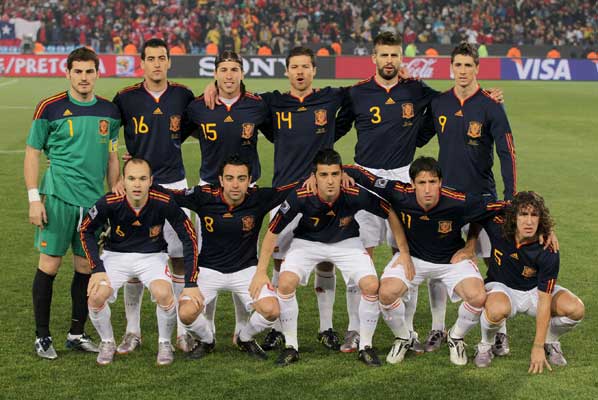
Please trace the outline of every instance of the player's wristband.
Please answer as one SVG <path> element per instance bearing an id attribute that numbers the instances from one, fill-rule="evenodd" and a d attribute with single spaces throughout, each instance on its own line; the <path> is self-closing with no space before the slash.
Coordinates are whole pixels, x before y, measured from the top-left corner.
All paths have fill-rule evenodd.
<path id="1" fill-rule="evenodd" d="M 38 188 L 28 189 L 28 199 L 30 203 L 32 202 L 41 201 L 41 199 Z"/>

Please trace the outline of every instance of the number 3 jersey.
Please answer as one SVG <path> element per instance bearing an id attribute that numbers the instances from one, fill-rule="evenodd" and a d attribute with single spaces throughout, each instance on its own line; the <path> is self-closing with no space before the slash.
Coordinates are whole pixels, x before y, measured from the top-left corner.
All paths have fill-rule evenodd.
<path id="1" fill-rule="evenodd" d="M 144 82 L 122 89 L 116 96 L 113 101 L 120 110 L 122 124 L 124 128 L 124 135 L 127 151 L 134 157 L 142 158 L 148 161 L 152 168 L 155 184 L 164 184 L 176 182 L 185 178 L 185 173 L 181 151 L 182 139 L 188 136 L 185 131 L 192 128 L 183 117 L 185 109 L 194 98 L 193 93 L 185 86 L 169 82 L 165 91 L 158 99 L 145 89 Z"/>

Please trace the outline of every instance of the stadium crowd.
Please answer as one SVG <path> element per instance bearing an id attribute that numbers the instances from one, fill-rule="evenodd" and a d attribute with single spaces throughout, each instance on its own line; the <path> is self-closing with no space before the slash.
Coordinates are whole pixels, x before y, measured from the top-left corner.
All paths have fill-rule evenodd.
<path id="1" fill-rule="evenodd" d="M 595 2 L 587 0 L 560 1 L 550 0 L 499 0 L 462 2 L 451 0 L 440 1 L 334 0 L 325 2 L 306 0 L 250 0 L 241 2 L 230 0 L 141 0 L 131 4 L 123 0 L 6 0 L 0 6 L 1 21 L 8 21 L 12 18 L 42 21 L 36 40 L 50 51 L 58 46 L 90 45 L 98 52 L 136 52 L 143 41 L 153 37 L 162 37 L 171 45 L 173 53 L 215 54 L 225 49 L 247 54 L 286 54 L 291 47 L 302 45 L 315 49 L 327 47 L 331 53 L 366 53 L 365 45 L 380 32 L 387 31 L 402 33 L 404 43 L 441 44 L 455 44 L 464 39 L 472 43 L 530 45 L 571 45 L 592 46 L 598 37 L 598 15 L 595 11 Z"/>

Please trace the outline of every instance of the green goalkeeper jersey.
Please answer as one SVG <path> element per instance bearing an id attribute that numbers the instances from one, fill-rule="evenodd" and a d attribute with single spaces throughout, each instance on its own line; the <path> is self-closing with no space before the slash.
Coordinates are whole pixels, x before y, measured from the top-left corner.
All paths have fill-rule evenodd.
<path id="1" fill-rule="evenodd" d="M 104 193 L 104 180 L 107 170 L 109 152 L 117 151 L 118 134 L 120 125 L 120 115 L 118 109 L 112 102 L 97 96 L 90 102 L 82 103 L 72 98 L 68 92 L 62 92 L 41 101 L 36 108 L 26 145 L 45 152 L 50 161 L 50 165 L 45 173 L 40 186 L 40 193 L 55 196 L 70 204 L 90 208 Z"/>

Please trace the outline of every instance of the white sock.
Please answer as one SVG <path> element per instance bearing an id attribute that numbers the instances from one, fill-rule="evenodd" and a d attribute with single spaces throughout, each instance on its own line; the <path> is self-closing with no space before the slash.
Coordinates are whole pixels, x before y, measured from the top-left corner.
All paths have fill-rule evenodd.
<path id="1" fill-rule="evenodd" d="M 210 325 L 213 333 L 214 335 L 216 332 L 215 319 L 215 315 L 218 297 L 216 295 L 210 303 L 206 304 L 204 313 L 203 313 Z"/>
<path id="2" fill-rule="evenodd" d="M 252 314 L 246 309 L 245 305 L 239 297 L 234 293 L 232 293 L 232 296 L 235 309 L 235 328 L 234 333 L 237 334 L 246 326 Z"/>
<path id="3" fill-rule="evenodd" d="M 383 318 L 385 322 L 391 330 L 394 336 L 399 338 L 406 339 L 410 337 L 410 332 L 405 323 L 405 303 L 399 297 L 396 301 L 389 305 L 385 305 L 380 303 L 380 307 L 382 314 Z"/>
<path id="4" fill-rule="evenodd" d="M 405 301 L 405 308 L 404 319 L 406 327 L 410 331 L 415 331 L 413 323 L 418 301 L 418 295 L 419 285 L 409 289 L 409 300 Z"/>
<path id="5" fill-rule="evenodd" d="M 319 311 L 320 324 L 319 333 L 327 330 L 333 328 L 333 323 L 332 319 L 333 315 L 333 308 L 335 299 L 336 279 L 334 271 L 318 271 L 316 267 L 314 285 Z"/>
<path id="6" fill-rule="evenodd" d="M 138 281 L 136 282 L 126 282 L 124 286 L 124 299 L 126 320 L 127 322 L 126 332 L 129 333 L 141 334 L 140 319 L 141 307 L 143 296 L 144 285 Z"/>
<path id="7" fill-rule="evenodd" d="M 360 328 L 359 333 L 360 333 L 359 350 L 363 350 L 367 346 L 372 346 L 373 337 L 377 324 L 380 312 L 379 308 L 378 295 L 370 296 L 362 295 L 359 307 Z"/>
<path id="8" fill-rule="evenodd" d="M 172 276 L 173 293 L 177 302 L 184 288 L 185 283 L 185 279 L 184 275 L 178 275 L 173 273 Z M 186 332 L 185 326 L 178 317 L 178 312 L 177 315 L 177 337 L 184 335 Z"/>
<path id="9" fill-rule="evenodd" d="M 560 337 L 564 334 L 575 328 L 580 321 L 573 320 L 565 316 L 557 316 L 551 318 L 549 327 L 547 333 L 545 343 L 551 343 L 558 342 Z"/>
<path id="10" fill-rule="evenodd" d="M 202 342 L 207 343 L 212 343 L 214 340 L 214 336 L 210 324 L 203 314 L 200 314 L 196 320 L 191 324 L 185 326 L 187 332 L 191 334 Z"/>
<path id="11" fill-rule="evenodd" d="M 506 335 L 507 334 L 507 330 L 506 321 L 505 319 L 504 323 L 502 323 L 498 332 Z"/>
<path id="12" fill-rule="evenodd" d="M 354 331 L 359 332 L 359 306 L 361 299 L 361 292 L 358 286 L 354 284 L 347 285 L 346 294 L 347 310 L 349 318 L 348 331 Z"/>
<path id="13" fill-rule="evenodd" d="M 436 330 L 445 331 L 445 323 L 446 305 L 448 297 L 448 293 L 446 287 L 441 280 L 435 279 L 428 280 L 429 298 L 432 321 L 432 330 Z"/>
<path id="14" fill-rule="evenodd" d="M 296 350 L 298 350 L 297 325 L 299 310 L 295 292 L 288 295 L 282 295 L 277 292 L 280 306 L 280 320 L 282 331 L 285 337 L 286 345 L 292 347 Z"/>
<path id="15" fill-rule="evenodd" d="M 102 341 L 109 342 L 115 342 L 114 337 L 113 331 L 110 318 L 111 318 L 111 311 L 107 302 L 102 308 L 98 309 L 93 309 L 89 306 L 89 318 L 92 322 Z"/>
<path id="16" fill-rule="evenodd" d="M 481 335 L 481 340 L 482 344 L 487 345 L 494 345 L 496 333 L 499 331 L 501 326 L 505 325 L 504 320 L 497 323 L 490 321 L 487 316 L 486 312 L 482 312 L 480 317 Z"/>
<path id="17" fill-rule="evenodd" d="M 175 302 L 170 307 L 164 308 L 159 305 L 156 306 L 156 310 L 158 329 L 159 342 L 170 342 L 173 330 L 176 323 L 177 317 Z"/>
<path id="18" fill-rule="evenodd" d="M 463 339 L 470 330 L 477 325 L 480 319 L 482 308 L 476 308 L 465 302 L 462 302 L 458 310 L 458 317 L 455 325 L 451 328 L 450 332 L 452 338 L 457 339 Z"/>
<path id="19" fill-rule="evenodd" d="M 240 332 L 239 335 L 239 339 L 244 342 L 253 339 L 254 336 L 266 329 L 272 326 L 274 321 L 269 321 L 256 311 L 252 315 L 248 322 Z"/>

